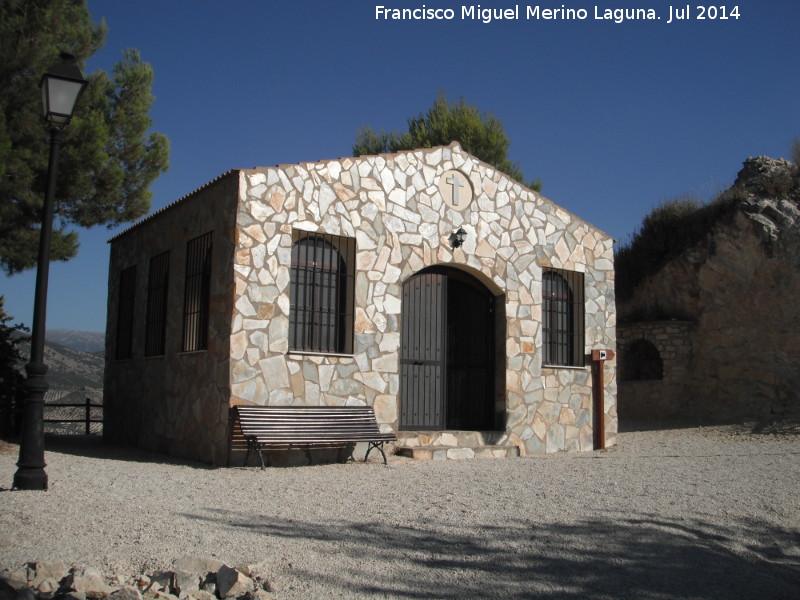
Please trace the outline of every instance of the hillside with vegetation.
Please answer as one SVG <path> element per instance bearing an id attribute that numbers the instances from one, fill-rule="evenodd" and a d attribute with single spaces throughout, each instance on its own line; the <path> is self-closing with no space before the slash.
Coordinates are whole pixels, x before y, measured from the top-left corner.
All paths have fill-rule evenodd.
<path id="1" fill-rule="evenodd" d="M 48 329 L 46 333 L 46 339 L 47 343 L 56 343 L 70 348 L 88 353 L 103 355 L 105 348 L 105 332 L 84 331 L 67 329 Z"/>
<path id="2" fill-rule="evenodd" d="M 102 393 L 105 360 L 102 355 L 74 349 L 47 339 L 44 351 L 44 361 L 48 368 L 47 377 L 49 389 L 45 396 L 45 404 L 57 403 L 82 404 L 89 397 L 94 404 L 102 404 Z M 19 434 L 19 420 L 24 396 L 23 385 L 25 363 L 29 360 L 30 344 L 25 331 L 11 331 L 12 335 L 18 338 L 14 345 L 19 350 L 12 365 L 1 379 L 3 393 L 0 397 L 0 435 L 14 437 Z M 45 419 L 82 419 L 85 415 L 84 408 L 45 407 Z M 68 433 L 84 433 L 84 423 L 47 423 L 44 429 L 49 432 Z M 103 417 L 101 409 L 94 408 L 91 417 L 95 419 Z M 101 425 L 95 422 L 91 427 L 94 433 L 101 432 Z M 80 343 L 85 343 L 84 336 L 78 336 Z M 8 378 L 13 375 L 13 382 Z"/>
<path id="3" fill-rule="evenodd" d="M 47 377 L 51 389 L 60 388 L 79 389 L 77 388 L 103 389 L 104 358 L 100 355 L 86 352 L 65 346 L 48 340 L 45 346 L 44 361 L 48 368 Z M 23 358 L 20 368 L 24 371 L 24 362 L 28 360 L 30 349 L 30 344 L 26 342 L 19 345 Z"/>
<path id="4" fill-rule="evenodd" d="M 794 224 L 800 212 L 800 142 L 796 141 L 793 147 L 793 161 L 762 156 L 748 159 L 744 164 L 734 184 L 707 204 L 689 195 L 663 202 L 645 217 L 640 227 L 628 241 L 618 244 L 615 258 L 617 299 L 623 301 L 629 299 L 640 284 L 672 261 L 700 246 L 712 244 L 706 249 L 713 252 L 712 231 L 724 224 L 730 224 L 738 213 L 745 215 L 764 232 L 766 240 L 776 240 L 785 226 Z M 649 318 L 674 316 L 678 315 L 650 315 Z"/>
<path id="5" fill-rule="evenodd" d="M 774 423 L 800 423 L 800 373 L 796 367 L 800 351 L 800 320 L 796 317 L 800 285 L 800 162 L 761 156 L 745 160 L 734 184 L 708 205 L 686 198 L 664 203 L 647 216 L 637 234 L 619 248 L 616 258 L 618 334 L 621 371 L 631 373 L 631 366 L 641 365 L 644 358 L 636 343 L 646 342 L 650 360 L 659 367 L 658 374 L 621 381 L 617 392 L 620 414 L 646 413 L 652 417 L 728 421 L 754 419 L 765 427 Z"/>

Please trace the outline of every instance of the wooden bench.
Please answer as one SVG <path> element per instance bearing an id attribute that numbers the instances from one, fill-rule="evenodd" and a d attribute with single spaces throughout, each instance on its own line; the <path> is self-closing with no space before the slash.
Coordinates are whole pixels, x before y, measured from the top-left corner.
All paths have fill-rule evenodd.
<path id="1" fill-rule="evenodd" d="M 384 465 L 388 465 L 383 443 L 397 440 L 395 433 L 381 433 L 377 424 L 373 408 L 368 406 L 347 407 L 236 406 L 243 437 L 247 440 L 248 447 L 245 464 L 252 450 L 258 450 L 262 468 L 266 469 L 262 450 L 319 447 L 342 448 L 357 442 L 365 442 L 369 444 L 365 457 L 365 463 L 373 447 L 383 455 Z"/>

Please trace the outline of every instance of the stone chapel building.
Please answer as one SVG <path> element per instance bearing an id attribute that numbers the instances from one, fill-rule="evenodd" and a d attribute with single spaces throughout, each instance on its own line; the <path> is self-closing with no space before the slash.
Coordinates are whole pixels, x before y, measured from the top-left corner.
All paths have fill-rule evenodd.
<path id="1" fill-rule="evenodd" d="M 613 445 L 617 430 L 615 360 L 603 362 L 604 389 L 593 389 L 591 350 L 616 348 L 613 241 L 608 235 L 469 154 L 455 142 L 449 146 L 387 154 L 229 171 L 111 239 L 106 350 L 104 436 L 110 440 L 218 465 L 241 464 L 232 407 L 241 404 L 278 405 L 371 405 L 381 428 L 397 432 L 400 445 L 417 446 L 443 439 L 442 432 L 482 432 L 446 436 L 454 446 L 471 437 L 524 454 L 592 450 L 598 437 Z"/>

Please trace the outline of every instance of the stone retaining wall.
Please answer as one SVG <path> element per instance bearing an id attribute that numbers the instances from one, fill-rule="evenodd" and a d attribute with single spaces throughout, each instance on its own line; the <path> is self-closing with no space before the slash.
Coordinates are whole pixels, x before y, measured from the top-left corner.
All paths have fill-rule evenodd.
<path id="1" fill-rule="evenodd" d="M 617 328 L 620 370 L 621 374 L 626 371 L 624 361 L 636 361 L 639 357 L 635 356 L 631 345 L 640 340 L 645 340 L 653 345 L 661 359 L 662 371 L 662 379 L 631 379 L 621 376 L 618 381 L 618 393 L 620 418 L 673 418 L 685 415 L 690 408 L 692 399 L 688 392 L 691 363 L 691 345 L 690 334 L 693 326 L 691 322 L 676 320 L 636 323 L 619 324 Z"/>

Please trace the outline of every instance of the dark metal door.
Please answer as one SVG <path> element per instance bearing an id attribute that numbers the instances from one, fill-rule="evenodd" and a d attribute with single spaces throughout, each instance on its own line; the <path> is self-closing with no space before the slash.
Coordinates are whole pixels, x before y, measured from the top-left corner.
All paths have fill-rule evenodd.
<path id="1" fill-rule="evenodd" d="M 446 339 L 447 317 L 446 313 L 447 279 L 443 274 L 425 273 L 414 276 L 403 284 L 401 315 L 402 319 L 400 364 L 401 376 L 401 402 L 400 429 L 411 430 L 443 429 L 445 425 Z"/>
<path id="2" fill-rule="evenodd" d="M 448 283 L 447 322 L 447 379 L 446 394 L 447 398 L 446 423 L 447 429 L 485 430 L 494 428 L 493 390 L 494 386 L 494 353 L 493 298 L 487 289 L 480 289 L 473 284 L 450 277 Z"/>

